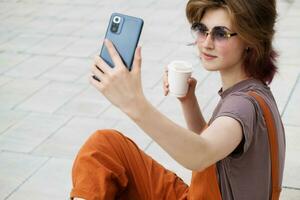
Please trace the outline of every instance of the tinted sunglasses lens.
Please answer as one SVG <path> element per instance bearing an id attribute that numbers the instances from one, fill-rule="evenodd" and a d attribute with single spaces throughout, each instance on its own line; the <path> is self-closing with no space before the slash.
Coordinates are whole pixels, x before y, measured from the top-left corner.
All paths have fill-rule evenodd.
<path id="1" fill-rule="evenodd" d="M 200 23 L 201 24 L 197 24 L 194 28 L 194 32 L 196 33 L 198 39 L 202 40 L 206 38 L 207 34 L 207 29 L 205 25 L 204 27 L 204 25 Z"/>
<path id="2" fill-rule="evenodd" d="M 219 41 L 223 41 L 227 39 L 227 33 L 223 28 L 219 27 L 214 27 L 216 28 L 213 28 L 212 32 L 212 36 L 214 40 Z"/>
<path id="3" fill-rule="evenodd" d="M 204 38 L 205 39 L 207 35 L 207 29 L 204 27 L 199 27 L 198 32 L 198 34 L 200 38 Z"/>

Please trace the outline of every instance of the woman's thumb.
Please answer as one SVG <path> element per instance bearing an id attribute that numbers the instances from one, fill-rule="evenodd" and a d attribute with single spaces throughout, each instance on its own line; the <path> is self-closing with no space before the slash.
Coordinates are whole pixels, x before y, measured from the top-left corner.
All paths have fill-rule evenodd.
<path id="1" fill-rule="evenodd" d="M 188 79 L 190 87 L 194 89 L 195 88 L 197 84 L 197 80 L 195 78 L 191 77 L 190 79 L 189 77 L 189 81 Z"/>

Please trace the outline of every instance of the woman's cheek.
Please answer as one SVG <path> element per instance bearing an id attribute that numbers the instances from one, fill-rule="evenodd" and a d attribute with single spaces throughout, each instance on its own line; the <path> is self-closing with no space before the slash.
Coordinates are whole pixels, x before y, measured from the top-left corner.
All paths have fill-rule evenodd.
<path id="1" fill-rule="evenodd" d="M 239 51 L 239 47 L 238 47 L 234 45 L 230 45 L 227 43 L 226 45 L 222 45 L 218 46 L 217 52 L 218 50 L 218 55 L 222 60 L 222 66 L 226 68 L 228 64 L 229 65 L 233 65 L 239 62 L 241 58 L 241 55 Z"/>
<path id="2" fill-rule="evenodd" d="M 229 57 L 227 56 L 230 55 L 234 52 L 232 52 L 230 51 L 234 48 L 230 48 L 229 45 L 225 44 L 221 44 L 223 43 L 219 44 L 218 45 L 216 49 L 218 53 L 218 57 L 219 56 L 223 58 Z"/>

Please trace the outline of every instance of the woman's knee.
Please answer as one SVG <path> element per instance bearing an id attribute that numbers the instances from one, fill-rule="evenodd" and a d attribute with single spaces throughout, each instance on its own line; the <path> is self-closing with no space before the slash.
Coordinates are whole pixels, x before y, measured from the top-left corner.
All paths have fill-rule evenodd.
<path id="1" fill-rule="evenodd" d="M 92 134 L 86 141 L 82 147 L 81 149 L 95 149 L 102 148 L 103 146 L 107 147 L 113 144 L 114 145 L 118 145 L 115 143 L 117 143 L 123 140 L 125 137 L 123 134 L 115 130 L 111 129 L 101 129 L 103 130 L 98 130 L 93 133 Z"/>
<path id="2" fill-rule="evenodd" d="M 83 165 L 90 165 L 90 163 L 96 164 L 95 160 L 100 160 L 104 157 L 110 155 L 112 155 L 112 146 L 114 147 L 118 146 L 118 142 L 122 136 L 118 131 L 110 129 L 105 129 L 101 130 L 98 130 L 93 133 L 81 147 L 76 157 L 73 168 L 77 168 Z"/>
<path id="3" fill-rule="evenodd" d="M 104 139 L 108 139 L 124 137 L 121 133 L 116 130 L 112 129 L 101 129 L 96 131 L 89 137 L 88 141 L 93 141 L 97 142 L 98 141 L 102 141 Z"/>

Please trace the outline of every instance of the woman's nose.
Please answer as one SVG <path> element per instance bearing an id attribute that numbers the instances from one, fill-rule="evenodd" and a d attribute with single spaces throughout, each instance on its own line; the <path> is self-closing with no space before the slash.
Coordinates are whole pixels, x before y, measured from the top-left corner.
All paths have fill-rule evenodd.
<path id="1" fill-rule="evenodd" d="M 211 36 L 211 34 L 207 34 L 207 35 L 205 39 L 202 43 L 202 46 L 205 48 L 209 48 L 210 49 L 214 48 L 214 42 Z"/>

